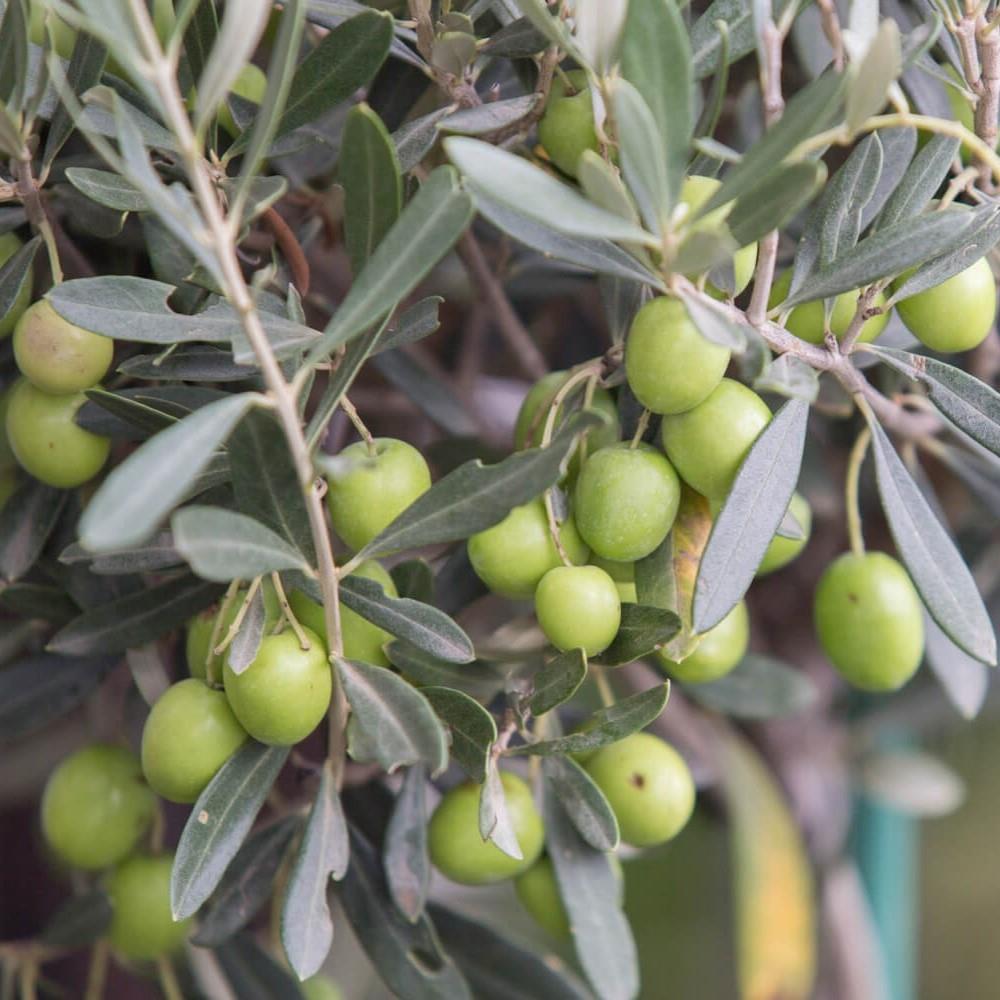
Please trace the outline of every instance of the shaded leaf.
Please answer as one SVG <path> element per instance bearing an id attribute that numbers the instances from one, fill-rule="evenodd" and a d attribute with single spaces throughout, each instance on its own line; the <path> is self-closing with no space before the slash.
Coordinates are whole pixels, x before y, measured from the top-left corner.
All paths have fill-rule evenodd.
<path id="1" fill-rule="evenodd" d="M 447 745 L 444 731 L 426 698 L 391 670 L 369 664 L 341 659 L 336 659 L 337 672 L 352 710 L 348 729 L 349 751 L 356 761 L 376 761 L 390 773 L 400 766 L 424 762 L 432 774 L 439 774 L 447 765 Z"/>
<path id="2" fill-rule="evenodd" d="M 218 947 L 216 954 L 227 981 L 239 1000 L 273 1000 L 278 997 L 294 1000 L 304 997 L 299 984 L 280 964 L 258 945 L 252 933 L 245 931 L 237 934 Z"/>
<path id="3" fill-rule="evenodd" d="M 917 152 L 892 195 L 888 199 L 878 218 L 878 228 L 885 228 L 917 215 L 923 211 L 949 174 L 951 165 L 958 153 L 960 141 L 950 136 L 936 135 L 930 138 L 924 147 Z"/>
<path id="4" fill-rule="evenodd" d="M 395 667 L 420 686 L 441 686 L 459 689 L 478 698 L 489 699 L 504 688 L 506 681 L 504 675 L 490 665 L 480 661 L 470 664 L 455 664 L 440 660 L 404 642 L 394 641 L 386 647 L 390 659 Z"/>
<path id="5" fill-rule="evenodd" d="M 0 315 L 7 316 L 17 303 L 19 296 L 25 293 L 25 287 L 30 294 L 33 278 L 32 264 L 41 244 L 41 237 L 33 237 L 17 249 L 0 267 Z"/>
<path id="6" fill-rule="evenodd" d="M 110 924 L 113 913 L 109 898 L 102 889 L 96 888 L 79 895 L 71 896 L 50 919 L 42 931 L 40 937 L 41 942 L 54 948 L 64 948 L 75 949 L 85 947 L 102 937 Z"/>
<path id="7" fill-rule="evenodd" d="M 726 221 L 733 238 L 739 246 L 745 246 L 758 240 L 769 231 L 782 227 L 807 205 L 826 180 L 826 167 L 822 162 L 807 161 L 782 164 L 738 198 Z"/>
<path id="8" fill-rule="evenodd" d="M 857 65 L 856 72 L 849 83 L 846 98 L 846 127 L 853 132 L 862 127 L 867 119 L 882 110 L 886 103 L 889 87 L 900 75 L 902 68 L 899 27 L 892 18 L 884 18 L 879 25 L 877 33 L 866 53 Z"/>
<path id="9" fill-rule="evenodd" d="M 47 649 L 55 653 L 82 656 L 97 653 L 114 653 L 149 642 L 184 624 L 196 613 L 213 603 L 223 591 L 221 586 L 185 575 L 124 596 L 85 612 L 57 632 L 48 642 Z"/>
<path id="10" fill-rule="evenodd" d="M 32 478 L 27 478 L 3 506 L 3 516 L 0 520 L 0 577 L 8 581 L 17 580 L 32 568 L 55 528 L 68 497 L 68 492 L 48 486 Z"/>
<path id="11" fill-rule="evenodd" d="M 784 517 L 799 477 L 810 405 L 804 400 L 793 399 L 785 403 L 757 438 L 742 464 L 731 489 L 713 524 L 710 536 L 699 563 L 692 610 L 692 627 L 696 633 L 704 633 L 720 622 L 745 595 L 768 548 Z"/>
<path id="12" fill-rule="evenodd" d="M 420 764 L 407 768 L 386 832 L 383 854 L 383 864 L 389 892 L 397 908 L 411 923 L 416 921 L 424 911 L 431 874 L 427 843 L 426 769 Z"/>
<path id="13" fill-rule="evenodd" d="M 735 718 L 761 720 L 795 715 L 813 706 L 818 698 L 818 691 L 807 675 L 778 660 L 758 654 L 747 654 L 736 668 L 719 680 L 707 683 L 684 685 L 685 693 L 706 708 Z"/>
<path id="14" fill-rule="evenodd" d="M 333 926 L 327 900 L 327 888 L 330 878 L 341 879 L 348 868 L 349 848 L 348 831 L 330 761 L 326 760 L 322 770 L 320 782 L 306 826 L 302 842 L 290 873 L 281 912 L 281 939 L 285 953 L 294 971 L 303 980 L 317 973 L 328 955 L 333 938 Z"/>
<path id="15" fill-rule="evenodd" d="M 548 783 L 548 787 L 558 798 L 565 812 L 584 841 L 596 850 L 608 852 L 617 849 L 619 842 L 618 822 L 614 812 L 603 793 L 586 771 L 572 757 L 545 757 L 542 763 L 542 772 Z"/>
<path id="16" fill-rule="evenodd" d="M 462 767 L 473 781 L 480 783 L 485 780 L 490 752 L 497 737 L 497 730 L 494 718 L 481 704 L 465 693 L 454 688 L 431 686 L 420 689 L 438 716 L 449 728 L 451 735 L 450 755 Z"/>
<path id="17" fill-rule="evenodd" d="M 258 653 L 264 634 L 266 622 L 266 612 L 262 587 L 258 587 L 249 603 L 246 613 L 235 636 L 228 649 L 225 661 L 236 675 L 240 675 L 252 664 Z"/>
<path id="18" fill-rule="evenodd" d="M 539 716 L 551 710 L 571 698 L 581 685 L 587 674 L 587 663 L 585 655 L 581 649 L 576 649 L 559 654 L 544 664 L 534 677 L 532 694 L 529 706 L 534 715 Z"/>
<path id="19" fill-rule="evenodd" d="M 955 643 L 975 658 L 990 664 L 997 663 L 996 640 L 991 620 L 969 571 L 944 527 L 932 511 L 881 427 L 872 419 L 870 423 L 878 489 L 894 541 L 902 559 L 930 614 Z"/>
<path id="20" fill-rule="evenodd" d="M 140 354 L 126 359 L 116 368 L 119 372 L 134 378 L 149 380 L 211 382 L 243 381 L 254 378 L 259 372 L 254 366 L 235 364 L 229 351 L 202 344 L 194 344 L 176 349 L 169 354 Z"/>
<path id="21" fill-rule="evenodd" d="M 925 613 L 924 620 L 927 663 L 950 701 L 964 718 L 971 719 L 978 715 L 984 703 L 989 685 L 989 672 L 986 666 L 953 643 L 930 616 Z"/>
<path id="22" fill-rule="evenodd" d="M 289 747 L 273 747 L 249 741 L 224 764 L 198 798 L 186 823 L 176 850 L 171 881 L 171 907 L 176 920 L 195 913 L 214 891 L 245 840 L 250 829 L 289 753 Z"/>
<path id="23" fill-rule="evenodd" d="M 622 604 L 620 628 L 612 644 L 597 657 L 601 662 L 613 666 L 631 663 L 670 641 L 681 630 L 681 620 L 675 612 L 657 607 L 627 602 Z"/>

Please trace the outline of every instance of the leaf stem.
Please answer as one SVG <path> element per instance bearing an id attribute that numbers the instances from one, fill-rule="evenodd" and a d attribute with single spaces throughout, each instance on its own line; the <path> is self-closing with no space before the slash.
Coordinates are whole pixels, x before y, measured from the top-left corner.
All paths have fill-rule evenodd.
<path id="1" fill-rule="evenodd" d="M 159 956 L 156 961 L 159 982 L 166 1000 L 184 1000 L 184 995 L 171 962 L 166 956 Z"/>
<path id="2" fill-rule="evenodd" d="M 860 510 L 859 491 L 860 471 L 865 458 L 871 437 L 871 430 L 866 426 L 857 437 L 850 454 L 845 482 L 845 506 L 850 547 L 854 555 L 863 555 L 865 551 Z"/>
<path id="3" fill-rule="evenodd" d="M 63 282 L 63 273 L 54 231 L 32 171 L 32 163 L 30 153 L 25 150 L 15 164 L 18 194 L 22 202 L 28 219 L 34 229 L 41 235 L 47 251 L 53 283 L 57 285 Z"/>
<path id="4" fill-rule="evenodd" d="M 637 448 L 641 442 L 648 428 L 652 414 L 648 408 L 644 408 L 638 419 L 636 430 L 629 444 L 629 448 L 633 450 Z"/>
<path id="5" fill-rule="evenodd" d="M 370 431 L 360 416 L 357 410 L 345 394 L 340 398 L 339 405 L 344 411 L 364 442 L 369 456 L 373 458 L 377 457 L 377 450 L 375 441 Z"/>
<path id="6" fill-rule="evenodd" d="M 107 974 L 109 951 L 109 944 L 107 938 L 102 938 L 93 945 L 89 967 L 84 1000 L 101 1000 L 104 994 Z"/>
<path id="7" fill-rule="evenodd" d="M 286 595 L 279 572 L 271 572 L 271 580 L 276 592 L 283 613 L 293 631 L 298 639 L 300 646 L 303 650 L 309 650 L 312 644 L 306 635 L 301 624 L 298 620 L 293 611 Z"/>
<path id="8" fill-rule="evenodd" d="M 223 599 L 216 612 L 210 636 L 204 665 L 206 681 L 211 687 L 217 680 L 214 675 L 215 646 L 221 641 L 222 626 L 225 616 L 235 599 L 239 589 L 240 581 L 235 579 L 229 585 Z"/>
<path id="9" fill-rule="evenodd" d="M 212 650 L 213 655 L 222 655 L 234 641 L 247 614 L 250 606 L 261 584 L 262 579 L 259 575 L 252 580 L 237 612 L 224 637 Z"/>

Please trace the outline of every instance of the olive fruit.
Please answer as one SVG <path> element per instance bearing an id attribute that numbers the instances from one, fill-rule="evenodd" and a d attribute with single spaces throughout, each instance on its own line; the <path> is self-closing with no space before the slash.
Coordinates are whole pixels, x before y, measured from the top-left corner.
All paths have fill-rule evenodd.
<path id="1" fill-rule="evenodd" d="M 592 556 L 590 560 L 591 565 L 597 566 L 605 571 L 614 581 L 622 603 L 638 603 L 635 578 L 635 568 L 634 563 L 603 559 L 598 556 Z"/>
<path id="2" fill-rule="evenodd" d="M 499 523 L 470 537 L 467 544 L 469 559 L 476 573 L 492 592 L 514 599 L 527 599 L 532 597 L 542 577 L 551 569 L 561 565 L 560 557 L 551 535 L 543 499 L 538 498 L 526 504 L 516 507 Z M 579 534 L 571 515 L 558 529 L 563 548 L 571 562 L 582 565 L 590 552 Z"/>
<path id="3" fill-rule="evenodd" d="M 531 867 L 542 851 L 544 836 L 543 823 L 533 801 L 530 788 L 521 778 L 507 771 L 500 773 L 509 820 L 523 856 L 522 860 L 513 859 L 490 841 L 484 841 L 479 830 L 479 810 L 480 784 L 467 783 L 454 787 L 445 793 L 432 816 L 428 829 L 428 846 L 432 862 L 447 878 L 459 883 L 471 885 L 487 884 L 512 878 Z"/>
<path id="4" fill-rule="evenodd" d="M 45 298 L 26 309 L 17 323 L 13 337 L 14 356 L 19 369 L 38 389 L 54 395 L 73 394 L 91 387 L 102 379 L 112 364 L 114 345 L 112 340 L 84 329 L 63 318 Z"/>
<path id="5" fill-rule="evenodd" d="M 42 830 L 47 843 L 62 860 L 74 868 L 92 870 L 106 868 L 120 861 L 130 853 L 151 824 L 156 807 L 154 795 L 143 780 L 140 761 L 131 751 L 117 746 L 96 744 L 77 751 L 62 761 L 49 777 L 44 790 L 41 807 Z"/>
<path id="6" fill-rule="evenodd" d="M 702 403 L 685 413 L 666 416 L 662 419 L 661 430 L 664 448 L 677 473 L 692 488 L 712 500 L 722 500 L 728 493 L 739 468 L 757 437 L 770 421 L 771 413 L 764 401 L 754 392 L 740 383 L 724 378 L 719 385 Z"/>
<path id="7" fill-rule="evenodd" d="M 628 383 L 639 402 L 656 414 L 678 413 L 692 408 L 705 399 L 723 378 L 730 359 L 729 350 L 706 339 L 691 322 L 684 304 L 678 299 L 659 297 L 644 305 L 636 315 L 626 341 L 625 364 Z"/>
<path id="8" fill-rule="evenodd" d="M 34 477 L 53 487 L 70 488 L 81 485 L 95 476 L 105 463 L 110 451 L 110 440 L 79 427 L 73 419 L 86 400 L 85 394 L 55 396 L 41 391 L 24 378 L 11 389 L 6 418 L 7 437 L 18 463 Z"/>
<path id="9" fill-rule="evenodd" d="M 340 615 L 344 657 L 381 666 L 389 666 L 389 660 L 383 648 L 386 643 L 392 640 L 392 635 L 347 607 L 341 602 Z M 289 598 L 293 612 L 301 623 L 307 626 L 327 643 L 327 631 L 323 606 L 300 591 L 294 591 Z M 388 597 L 398 597 L 398 592 L 390 574 L 381 564 L 373 560 L 365 560 L 348 577 L 360 577 L 379 583 Z"/>
<path id="10" fill-rule="evenodd" d="M 966 351 L 978 346 L 985 338 L 993 326 L 997 307 L 996 281 L 986 258 L 981 258 L 967 268 L 941 283 L 900 301 L 897 306 L 900 317 L 910 331 L 926 346 L 935 351 L 946 353 Z"/>
<path id="11" fill-rule="evenodd" d="M 866 690 L 880 692 L 897 690 L 915 673 L 923 657 L 924 631 L 921 601 L 904 567 L 892 557 L 880 552 L 842 554 L 826 568 L 817 586 L 814 602 L 814 619 L 820 642 L 833 665 L 853 685 Z"/>
<path id="12" fill-rule="evenodd" d="M 804 341 L 816 344 L 823 344 L 825 336 L 825 322 L 824 299 L 801 304 L 792 308 L 786 320 L 786 329 Z M 855 290 L 842 293 L 835 297 L 830 319 L 830 330 L 840 341 L 846 333 L 856 312 L 859 292 Z M 858 338 L 859 342 L 872 342 L 883 332 L 890 318 L 890 310 L 874 315 L 864 321 Z M 792 271 L 787 271 L 775 281 L 769 300 L 769 309 L 781 304 L 788 296 L 792 275 Z M 885 308 L 887 301 L 884 292 L 877 292 L 872 301 L 872 307 Z"/>
<path id="13" fill-rule="evenodd" d="M 151 787 L 164 798 L 177 803 L 193 803 L 222 766 L 248 738 L 247 733 L 237 720 L 224 693 L 209 686 L 197 678 L 188 678 L 172 685 L 157 700 L 148 716 L 143 730 L 141 751 L 143 772 Z"/>
<path id="14" fill-rule="evenodd" d="M 587 150 L 598 151 L 599 145 L 595 125 L 594 111 L 586 71 L 575 70 L 557 78 L 553 81 L 545 111 L 538 125 L 538 138 L 552 163 L 566 175 L 576 178 L 579 158 Z"/>
<path id="15" fill-rule="evenodd" d="M 366 442 L 357 442 L 344 449 L 338 457 L 342 463 L 337 471 L 328 473 L 329 488 L 327 498 L 333 526 L 342 539 L 355 550 L 359 550 L 372 540 L 431 485 L 431 476 L 426 462 L 418 450 L 403 441 L 380 437 L 374 441 L 375 455 L 370 454 Z"/>
<path id="16" fill-rule="evenodd" d="M 191 676 L 214 682 L 221 681 L 221 673 L 227 653 L 214 654 L 209 658 L 209 649 L 215 629 L 215 621 L 220 609 L 217 605 L 201 612 L 188 621 L 186 633 L 185 648 L 186 663 Z M 272 628 L 280 618 L 281 610 L 276 592 L 270 581 L 264 580 L 261 584 L 265 613 L 265 630 Z M 246 597 L 246 590 L 238 590 L 222 617 L 216 638 L 216 644 L 223 642 Z"/>
<path id="17" fill-rule="evenodd" d="M 675 521 L 680 497 L 680 482 L 670 462 L 656 449 L 643 443 L 633 448 L 625 442 L 596 451 L 584 463 L 578 477 L 574 493 L 574 511 L 577 527 L 585 543 L 600 557 L 621 562 L 632 562 L 648 555 L 663 541 Z"/>
<path id="18" fill-rule="evenodd" d="M 240 71 L 233 84 L 230 93 L 249 102 L 259 105 L 263 102 L 267 87 L 267 78 L 263 71 L 255 64 L 247 63 Z M 241 131 L 234 118 L 232 112 L 227 103 L 223 103 L 218 112 L 218 122 L 222 129 L 231 137 L 236 137 Z"/>
<path id="19" fill-rule="evenodd" d="M 616 816 L 622 841 L 637 847 L 648 847 L 662 843 L 676 836 L 685 825 L 692 814 L 695 798 L 695 785 L 685 761 L 674 748 L 659 738 L 643 731 L 599 749 L 585 761 L 584 767 L 606 797 Z"/>
<path id="20" fill-rule="evenodd" d="M 569 376 L 568 372 L 558 371 L 547 374 L 534 384 L 525 397 L 517 415 L 514 432 L 514 443 L 517 450 L 541 445 L 547 416 L 556 395 Z M 596 386 L 589 406 L 606 418 L 605 423 L 592 429 L 588 436 L 588 446 L 593 450 L 618 442 L 620 434 L 620 425 L 617 408 L 613 396 L 605 389 Z M 556 415 L 557 422 L 562 416 L 562 405 Z M 582 385 L 579 390 L 582 395 L 583 391 Z"/>
<path id="21" fill-rule="evenodd" d="M 747 649 L 750 631 L 748 610 L 744 601 L 740 601 L 719 623 L 701 635 L 695 650 L 681 661 L 673 661 L 663 653 L 657 654 L 672 677 L 685 683 L 700 683 L 714 681 L 728 674 L 742 659 Z"/>
<path id="22" fill-rule="evenodd" d="M 53 11 L 49 16 L 54 42 L 55 51 L 62 59 L 67 60 L 71 58 L 76 41 L 77 32 L 70 24 Z M 38 46 L 46 45 L 46 34 L 45 21 L 46 7 L 41 0 L 31 0 L 29 11 L 29 41 Z"/>
<path id="23" fill-rule="evenodd" d="M 6 428 L 6 418 L 11 392 L 10 390 L 0 391 L 0 469 L 9 469 L 17 467 L 18 462 L 10 445 Z"/>
<path id="24" fill-rule="evenodd" d="M 242 673 L 236 674 L 228 664 L 224 668 L 225 692 L 236 718 L 253 738 L 263 743 L 275 745 L 293 745 L 308 736 L 325 716 L 332 696 L 332 674 L 324 644 L 317 634 L 306 628 L 303 633 L 311 645 L 304 651 L 292 629 L 264 637 L 254 660 Z"/>
<path id="25" fill-rule="evenodd" d="M 549 571 L 541 580 L 535 593 L 535 610 L 540 625 L 548 640 L 557 648 L 564 651 L 580 648 L 589 656 L 597 655 L 609 646 L 617 634 L 621 618 L 621 604 L 616 584 L 605 571 L 595 566 L 566 567 L 560 566 Z"/>
<path id="26" fill-rule="evenodd" d="M 688 206 L 692 215 L 698 211 L 715 193 L 722 183 L 718 180 L 700 175 L 690 175 L 683 182 L 680 194 L 680 201 Z M 748 286 L 755 270 L 757 259 L 757 247 L 755 242 L 736 251 L 733 259 L 734 279 L 734 294 L 738 295 Z M 695 220 L 692 227 L 692 231 L 711 231 L 717 229 L 725 220 L 734 205 L 730 202 Z"/>
<path id="27" fill-rule="evenodd" d="M 128 859 L 111 874 L 107 881 L 107 889 L 112 908 L 112 917 L 108 933 L 109 942 L 116 953 L 129 960 L 150 960 L 180 949 L 190 930 L 191 918 L 175 921 L 172 914 L 170 898 L 170 886 L 173 855 L 139 856 Z"/>
<path id="28" fill-rule="evenodd" d="M 28 274 L 18 290 L 13 302 L 0 319 L 0 339 L 7 337 L 13 330 L 18 321 L 31 302 L 32 286 L 32 272 L 30 268 Z M 0 235 L 0 266 L 6 263 L 22 246 L 22 241 L 13 233 L 9 232 Z"/>
<path id="29" fill-rule="evenodd" d="M 321 974 L 317 974 L 303 981 L 300 986 L 304 1000 L 343 1000 L 343 993 L 334 981 L 327 976 Z"/>
<path id="30" fill-rule="evenodd" d="M 812 510 L 808 501 L 800 493 L 794 493 L 788 508 L 802 530 L 803 538 L 793 539 L 776 534 L 770 543 L 757 571 L 758 576 L 765 575 L 784 567 L 794 560 L 801 552 L 809 541 L 812 523 Z"/>

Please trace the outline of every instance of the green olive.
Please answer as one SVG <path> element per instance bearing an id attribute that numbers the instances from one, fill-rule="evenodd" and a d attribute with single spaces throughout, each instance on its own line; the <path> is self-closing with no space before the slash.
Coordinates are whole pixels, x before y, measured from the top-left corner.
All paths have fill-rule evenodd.
<path id="1" fill-rule="evenodd" d="M 823 344 L 825 336 L 825 322 L 824 301 L 820 299 L 802 304 L 793 308 L 787 317 L 786 328 L 797 337 L 810 343 Z M 830 329 L 839 340 L 844 337 L 856 313 L 859 291 L 843 292 L 835 298 L 830 320 Z M 872 342 L 883 332 L 890 318 L 890 309 L 872 316 L 863 322 L 858 340 L 862 342 Z M 775 281 L 768 303 L 770 309 L 781 304 L 788 295 L 793 273 L 789 269 Z M 887 298 L 882 291 L 873 296 L 872 307 L 886 308 Z"/>
<path id="2" fill-rule="evenodd" d="M 552 163 L 566 175 L 576 178 L 579 158 L 587 150 L 598 151 L 599 145 L 595 125 L 593 105 L 585 70 L 575 70 L 566 74 L 557 76 L 551 87 L 545 111 L 538 125 L 538 138 Z"/>
<path id="3" fill-rule="evenodd" d="M 814 618 L 820 642 L 833 665 L 852 685 L 869 691 L 884 692 L 898 689 L 915 673 L 923 657 L 924 637 L 922 605 L 908 574 L 900 563 L 884 553 L 871 552 L 864 554 L 843 554 L 826 568 L 817 587 L 814 603 Z"/>
<path id="4" fill-rule="evenodd" d="M 586 460 L 579 474 L 574 494 L 574 512 L 578 529 L 583 539 L 598 556 L 620 562 L 630 562 L 643 558 L 657 548 L 666 536 L 674 522 L 679 504 L 680 484 L 674 469 L 664 456 L 652 446 L 641 444 L 633 449 L 627 442 L 598 450 Z"/>
<path id="5" fill-rule="evenodd" d="M 340 616 L 344 655 L 347 659 L 360 661 L 381 666 L 390 666 L 390 661 L 383 648 L 392 639 L 392 635 L 347 607 L 341 601 Z M 292 610 L 301 623 L 307 626 L 327 643 L 327 632 L 323 606 L 300 591 L 294 591 L 289 597 Z M 361 577 L 379 583 L 388 597 L 398 597 L 398 592 L 390 574 L 381 564 L 373 560 L 365 560 L 348 577 Z"/>
<path id="6" fill-rule="evenodd" d="M 613 580 L 618 590 L 621 603 L 638 603 L 634 563 L 608 560 L 592 555 L 590 560 L 591 564 L 604 570 Z"/>
<path id="7" fill-rule="evenodd" d="M 41 805 L 42 830 L 48 844 L 59 857 L 72 867 L 87 870 L 103 869 L 119 862 L 130 853 L 150 826 L 155 812 L 155 797 L 143 780 L 139 758 L 123 747 L 95 744 L 75 752 L 60 763 L 46 782 Z"/>
<path id="8" fill-rule="evenodd" d="M 812 522 L 812 510 L 808 501 L 800 494 L 795 492 L 789 505 L 789 509 L 803 532 L 803 537 L 799 539 L 792 539 L 777 535 L 772 539 L 757 571 L 758 576 L 766 575 L 784 567 L 794 560 L 806 546 L 810 538 Z"/>
<path id="9" fill-rule="evenodd" d="M 41 299 L 24 312 L 17 323 L 13 338 L 14 356 L 19 369 L 38 389 L 54 395 L 75 394 L 93 386 L 105 376 L 113 360 L 114 344 L 112 340 L 79 327 L 60 316 L 47 299 Z"/>
<path id="10" fill-rule="evenodd" d="M 692 214 L 698 211 L 714 194 L 721 184 L 720 180 L 699 175 L 692 175 L 684 179 L 680 195 L 681 202 L 689 206 Z M 753 243 L 736 251 L 733 261 L 734 275 L 734 294 L 739 295 L 749 284 L 755 271 L 757 259 L 757 245 Z M 726 219 L 733 207 L 733 202 L 713 210 L 697 220 L 693 226 L 693 231 L 711 231 L 717 229 Z"/>
<path id="11" fill-rule="evenodd" d="M 237 675 L 227 663 L 224 669 L 225 692 L 235 716 L 250 735 L 260 742 L 273 745 L 293 745 L 308 736 L 325 716 L 332 697 L 332 673 L 324 643 L 317 634 L 306 628 L 303 633 L 310 644 L 307 650 L 302 649 L 298 638 L 291 629 L 263 638 L 254 661 L 241 673 Z"/>
<path id="12" fill-rule="evenodd" d="M 704 400 L 721 381 L 729 364 L 731 351 L 706 339 L 692 323 L 682 302 L 669 297 L 657 297 L 642 307 L 634 319 L 626 342 L 625 365 L 629 385 L 639 402 L 654 413 L 678 413 L 690 409 Z"/>
<path id="13" fill-rule="evenodd" d="M 621 618 L 621 604 L 616 584 L 605 571 L 595 566 L 566 567 L 561 565 L 549 571 L 539 583 L 535 597 L 535 611 L 544 634 L 555 647 L 564 651 L 580 648 L 589 656 L 595 656 L 609 646 L 617 634 Z"/>
<path id="14" fill-rule="evenodd" d="M 71 59 L 77 36 L 76 30 L 67 22 L 53 11 L 50 17 L 55 50 L 59 57 L 67 61 Z M 29 11 L 29 39 L 34 45 L 42 46 L 46 44 L 46 36 L 45 21 L 46 7 L 41 0 L 31 0 Z"/>
<path id="15" fill-rule="evenodd" d="M 145 723 L 142 738 L 142 767 L 149 785 L 164 798 L 179 803 L 193 803 L 222 766 L 249 737 L 234 715 L 224 692 L 213 689 L 197 678 L 189 678 L 173 685 L 156 701 Z"/>
<path id="16" fill-rule="evenodd" d="M 616 815 L 622 841 L 637 847 L 650 847 L 671 839 L 683 829 L 692 814 L 695 800 L 695 785 L 685 761 L 673 747 L 651 734 L 640 732 L 597 750 L 585 763 L 585 769 L 604 794 Z"/>
<path id="17" fill-rule="evenodd" d="M 74 416 L 87 399 L 84 394 L 54 396 L 39 390 L 25 379 L 21 379 L 10 392 L 6 420 L 7 436 L 12 450 L 20 465 L 34 477 L 53 487 L 70 488 L 81 485 L 95 476 L 104 465 L 110 452 L 110 439 L 87 432 L 75 423 Z"/>
<path id="18" fill-rule="evenodd" d="M 301 990 L 305 1000 L 343 1000 L 343 993 L 334 981 L 325 975 L 319 974 L 309 978 L 301 983 Z"/>
<path id="19" fill-rule="evenodd" d="M 18 290 L 13 302 L 0 319 L 0 340 L 10 335 L 18 321 L 31 302 L 33 280 L 33 270 L 29 268 L 28 274 Z M 0 266 L 6 263 L 22 246 L 22 242 L 13 232 L 0 234 Z"/>
<path id="20" fill-rule="evenodd" d="M 750 631 L 749 615 L 744 601 L 740 601 L 718 624 L 701 635 L 695 650 L 680 662 L 673 661 L 662 652 L 657 654 L 672 677 L 679 681 L 689 683 L 702 683 L 717 680 L 732 671 L 742 659 L 748 647 Z"/>
<path id="21" fill-rule="evenodd" d="M 676 471 L 688 485 L 711 500 L 721 500 L 727 495 L 743 461 L 758 436 L 771 420 L 770 410 L 758 395 L 740 383 L 729 379 L 724 379 L 702 404 L 684 413 L 663 417 L 661 428 L 664 448 Z"/>
<path id="22" fill-rule="evenodd" d="M 113 914 L 107 936 L 116 953 L 129 960 L 151 960 L 178 950 L 183 944 L 191 928 L 191 918 L 179 921 L 173 919 L 170 900 L 170 886 L 173 855 L 137 856 L 126 861 L 109 876 L 107 887 Z"/>
<path id="23" fill-rule="evenodd" d="M 907 327 L 924 345 L 935 351 L 949 353 L 971 350 L 982 342 L 993 327 L 997 306 L 996 281 L 986 258 L 981 258 L 966 269 L 941 283 L 898 302 L 897 308 L 900 316 Z"/>
<path id="24" fill-rule="evenodd" d="M 355 550 L 360 550 L 371 541 L 431 485 L 431 476 L 426 462 L 418 450 L 399 439 L 379 438 L 374 441 L 375 454 L 370 454 L 366 442 L 357 442 L 344 449 L 338 457 L 342 462 L 341 470 L 328 474 L 329 488 L 327 499 L 334 528 L 343 540 Z"/>
<path id="25" fill-rule="evenodd" d="M 469 885 L 487 884 L 512 878 L 530 868 L 541 854 L 544 837 L 543 823 L 533 801 L 530 788 L 522 779 L 509 772 L 502 772 L 501 777 L 508 817 L 523 857 L 522 861 L 510 857 L 489 841 L 484 841 L 479 830 L 479 811 L 480 785 L 468 783 L 452 788 L 443 796 L 432 817 L 428 829 L 428 846 L 432 862 L 448 878 L 456 882 Z"/>
<path id="26" fill-rule="evenodd" d="M 542 577 L 551 569 L 561 564 L 560 555 L 551 537 L 544 501 L 540 498 L 513 509 L 501 522 L 470 537 L 467 544 L 469 559 L 477 575 L 493 592 L 514 599 L 527 599 L 532 597 Z M 581 564 L 586 561 L 589 551 L 579 534 L 571 515 L 559 528 L 559 537 L 570 562 Z"/>

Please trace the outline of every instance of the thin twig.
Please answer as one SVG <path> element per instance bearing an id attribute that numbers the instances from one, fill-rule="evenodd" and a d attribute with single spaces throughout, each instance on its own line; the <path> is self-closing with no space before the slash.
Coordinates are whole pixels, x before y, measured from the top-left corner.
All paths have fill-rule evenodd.
<path id="1" fill-rule="evenodd" d="M 289 625 L 298 639 L 301 649 L 309 650 L 312 644 L 304 631 L 302 626 L 295 615 L 285 592 L 279 573 L 273 571 L 270 576 L 282 611 Z"/>
<path id="2" fill-rule="evenodd" d="M 290 271 L 292 283 L 303 298 L 308 295 L 311 276 L 309 262 L 294 232 L 282 216 L 271 206 L 263 214 L 262 219 L 272 232 Z"/>
<path id="3" fill-rule="evenodd" d="M 248 612 L 250 606 L 261 584 L 262 579 L 259 575 L 251 581 L 246 593 L 243 597 L 239 608 L 228 628 L 225 636 L 218 644 L 211 648 L 211 653 L 217 656 L 222 655 L 235 639 Z"/>
<path id="4" fill-rule="evenodd" d="M 850 545 L 852 553 L 857 556 L 863 555 L 865 551 L 862 529 L 862 522 L 860 512 L 859 493 L 860 471 L 864 461 L 871 438 L 871 430 L 866 425 L 859 435 L 850 453 L 845 481 L 845 507 Z"/>
<path id="5" fill-rule="evenodd" d="M 371 432 L 360 416 L 357 410 L 345 394 L 341 398 L 338 404 L 348 417 L 361 437 L 365 444 L 369 455 L 374 458 L 377 454 L 376 444 Z"/>

